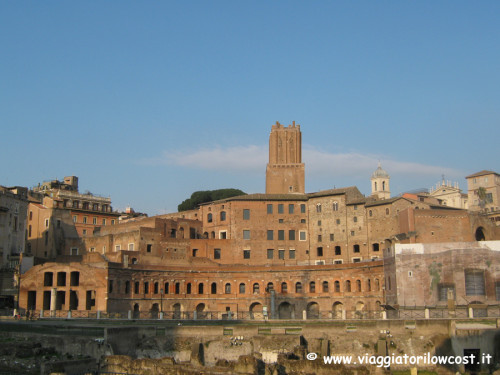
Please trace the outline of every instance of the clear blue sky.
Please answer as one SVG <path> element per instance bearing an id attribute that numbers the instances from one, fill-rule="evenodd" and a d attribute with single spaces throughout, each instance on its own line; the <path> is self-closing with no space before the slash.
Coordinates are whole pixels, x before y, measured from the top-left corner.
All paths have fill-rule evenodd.
<path id="1" fill-rule="evenodd" d="M 196 190 L 235 187 L 250 193 L 264 192 L 268 136 L 272 124 L 298 122 L 302 129 L 307 192 L 356 185 L 364 195 L 370 192 L 369 178 L 379 160 L 391 176 L 392 195 L 416 188 L 428 188 L 439 181 L 442 173 L 466 190 L 464 176 L 487 168 L 500 172 L 500 1 L 491 1 L 109 1 L 20 1 L 0 1 L 0 154 L 2 162 L 0 185 L 33 186 L 42 181 L 72 175 L 79 176 L 81 190 L 111 196 L 115 208 L 122 209 L 128 205 L 149 214 L 175 211 L 178 204 Z"/>

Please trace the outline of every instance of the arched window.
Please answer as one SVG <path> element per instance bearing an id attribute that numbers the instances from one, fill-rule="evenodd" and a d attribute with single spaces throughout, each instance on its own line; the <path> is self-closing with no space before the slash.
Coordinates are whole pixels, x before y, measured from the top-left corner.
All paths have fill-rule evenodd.
<path id="1" fill-rule="evenodd" d="M 383 181 L 382 184 L 382 190 L 385 191 L 385 181 Z"/>
<path id="2" fill-rule="evenodd" d="M 369 210 L 369 217 L 372 217 L 373 213 L 372 214 L 372 210 Z"/>
<path id="3" fill-rule="evenodd" d="M 217 285 L 214 281 L 211 285 L 211 294 L 217 294 Z"/>
<path id="4" fill-rule="evenodd" d="M 214 239 L 215 239 L 215 231 L 212 231 L 211 234 L 211 238 Z"/>
<path id="5" fill-rule="evenodd" d="M 158 294 L 159 292 L 159 284 L 160 283 L 156 282 L 154 284 L 154 294 Z"/>
<path id="6" fill-rule="evenodd" d="M 347 292 L 351 292 L 351 284 L 350 280 L 347 280 L 345 283 L 345 291 Z"/>
<path id="7" fill-rule="evenodd" d="M 239 288 L 239 292 L 240 294 L 244 294 L 246 291 L 246 287 L 244 283 L 240 283 Z"/>
<path id="8" fill-rule="evenodd" d="M 164 287 L 164 292 L 165 294 L 169 294 L 169 283 L 167 282 L 165 282 Z"/>
<path id="9" fill-rule="evenodd" d="M 338 202 L 334 202 L 333 205 L 333 211 L 338 211 Z"/>
<path id="10" fill-rule="evenodd" d="M 379 279 L 375 279 L 375 291 L 379 291 L 380 289 L 380 284 Z"/>
<path id="11" fill-rule="evenodd" d="M 334 291 L 337 293 L 341 292 L 340 291 L 340 283 L 337 279 L 334 283 Z"/>
<path id="12" fill-rule="evenodd" d="M 258 283 L 254 283 L 253 286 L 253 294 L 259 294 L 260 292 L 260 285 Z"/>
<path id="13" fill-rule="evenodd" d="M 135 294 L 139 294 L 139 282 L 135 282 L 134 285 L 134 292 Z"/>
<path id="14" fill-rule="evenodd" d="M 325 280 L 322 284 L 322 288 L 323 292 L 328 292 L 329 290 L 329 283 L 326 281 Z"/>
<path id="15" fill-rule="evenodd" d="M 370 291 L 371 291 L 371 281 L 369 278 L 367 281 L 367 290 Z"/>
<path id="16" fill-rule="evenodd" d="M 191 283 L 187 283 L 186 288 L 186 294 L 191 294 L 192 292 L 192 285 Z"/>
<path id="17" fill-rule="evenodd" d="M 149 282 L 144 282 L 144 293 L 147 294 L 149 293 Z"/>
<path id="18" fill-rule="evenodd" d="M 226 213 L 225 211 L 221 211 L 220 214 L 220 221 L 225 221 L 226 219 Z"/>
<path id="19" fill-rule="evenodd" d="M 390 212 L 388 207 L 387 209 L 386 207 L 386 215 L 389 215 L 389 211 Z"/>
<path id="20" fill-rule="evenodd" d="M 207 222 L 210 223 L 213 221 L 212 213 L 208 213 L 207 218 Z"/>
<path id="21" fill-rule="evenodd" d="M 225 294 L 230 294 L 231 292 L 231 285 L 230 283 L 226 283 L 225 286 Z"/>
<path id="22" fill-rule="evenodd" d="M 203 294 L 204 292 L 204 285 L 205 284 L 201 283 L 199 284 L 198 285 L 198 294 Z"/>
<path id="23" fill-rule="evenodd" d="M 321 213 L 322 209 L 321 204 L 318 203 L 316 206 L 316 212 Z"/>
<path id="24" fill-rule="evenodd" d="M 270 292 L 274 290 L 274 284 L 271 282 L 268 283 L 266 288 L 267 292 Z"/>
<path id="25" fill-rule="evenodd" d="M 359 280 L 356 281 L 357 287 L 357 291 L 360 292 L 361 292 L 361 281 Z"/>
<path id="26" fill-rule="evenodd" d="M 310 293 L 315 293 L 315 282 L 313 281 L 312 280 L 309 284 Z"/>
<path id="27" fill-rule="evenodd" d="M 302 293 L 302 284 L 299 282 L 297 282 L 295 286 L 295 292 L 298 293 Z"/>
<path id="28" fill-rule="evenodd" d="M 287 284 L 286 282 L 282 282 L 281 287 L 281 292 L 283 293 L 287 293 Z"/>

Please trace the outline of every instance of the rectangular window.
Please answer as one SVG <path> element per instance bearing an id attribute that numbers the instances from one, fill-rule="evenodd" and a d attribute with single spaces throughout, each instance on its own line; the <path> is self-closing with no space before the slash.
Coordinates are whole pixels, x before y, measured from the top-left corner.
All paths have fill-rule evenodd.
<path id="1" fill-rule="evenodd" d="M 106 225 L 106 220 L 104 217 L 102 220 L 102 225 Z"/>
<path id="2" fill-rule="evenodd" d="M 250 209 L 243 209 L 243 220 L 250 220 Z"/>
<path id="3" fill-rule="evenodd" d="M 354 253 L 358 253 L 360 252 L 360 248 L 359 244 L 355 244 L 354 246 L 353 244 L 353 251 Z"/>
<path id="4" fill-rule="evenodd" d="M 97 218 L 95 217 L 93 217 L 93 224 L 96 225 L 97 223 Z"/>
<path id="5" fill-rule="evenodd" d="M 114 225 L 115 224 L 115 220 L 113 218 L 111 221 L 111 225 Z"/>
<path id="6" fill-rule="evenodd" d="M 274 239 L 273 236 L 274 238 L 273 233 L 274 233 L 273 230 L 267 230 L 267 240 L 272 240 Z"/>
<path id="7" fill-rule="evenodd" d="M 45 228 L 48 228 L 49 226 L 49 219 L 45 219 Z"/>
<path id="8" fill-rule="evenodd" d="M 116 245 L 115 247 L 115 251 L 120 251 L 121 249 L 121 245 Z"/>
<path id="9" fill-rule="evenodd" d="M 335 255 L 341 255 L 341 246 L 335 246 Z"/>
<path id="10" fill-rule="evenodd" d="M 289 239 L 290 241 L 294 241 L 295 239 L 295 230 L 289 230 Z"/>
<path id="11" fill-rule="evenodd" d="M 285 250 L 278 250 L 278 254 L 279 258 L 280 259 L 284 260 L 285 258 Z"/>
<path id="12" fill-rule="evenodd" d="M 87 222 L 87 217 L 83 217 L 83 223 L 86 224 Z"/>
<path id="13" fill-rule="evenodd" d="M 273 259 L 274 251 L 273 249 L 267 249 L 267 259 Z"/>
<path id="14" fill-rule="evenodd" d="M 214 259 L 220 259 L 221 257 L 221 249 L 214 249 Z"/>
<path id="15" fill-rule="evenodd" d="M 147 244 L 147 252 L 150 253 L 151 253 L 152 249 L 152 244 Z"/>
<path id="16" fill-rule="evenodd" d="M 76 223 L 77 223 L 77 216 L 73 216 L 73 222 Z"/>
<path id="17" fill-rule="evenodd" d="M 341 222 L 340 219 L 336 219 L 336 224 L 339 225 L 340 225 Z"/>
<path id="18" fill-rule="evenodd" d="M 134 251 L 134 243 L 129 243 L 128 246 L 128 250 L 130 251 Z"/>
<path id="19" fill-rule="evenodd" d="M 329 237 L 330 235 L 330 241 L 334 241 L 334 234 L 330 234 Z"/>
<path id="20" fill-rule="evenodd" d="M 286 231 L 282 230 L 278 230 L 278 240 L 282 241 L 285 240 L 285 236 L 284 232 Z"/>
<path id="21" fill-rule="evenodd" d="M 250 230 L 243 230 L 243 239 L 246 240 L 250 240 Z"/>
<path id="22" fill-rule="evenodd" d="M 289 259 L 295 259 L 295 251 L 294 249 L 290 249 L 289 252 Z"/>
<path id="23" fill-rule="evenodd" d="M 250 259 L 250 250 L 243 250 L 243 258 L 246 259 Z"/>
<path id="24" fill-rule="evenodd" d="M 344 262 L 341 260 L 334 260 L 334 264 L 341 264 Z"/>
<path id="25" fill-rule="evenodd" d="M 465 287 L 467 296 L 485 296 L 485 289 L 484 270 L 465 270 Z"/>
<path id="26" fill-rule="evenodd" d="M 301 204 L 300 207 L 301 213 L 305 213 L 306 211 L 306 206 L 305 204 Z"/>
<path id="27" fill-rule="evenodd" d="M 318 235 L 318 242 L 322 242 L 322 235 Z"/>
<path id="28" fill-rule="evenodd" d="M 78 255 L 78 248 L 76 247 L 74 247 L 70 249 L 70 255 Z"/>
<path id="29" fill-rule="evenodd" d="M 355 263 L 357 263 L 361 261 L 361 258 L 352 258 L 352 262 Z"/>
<path id="30" fill-rule="evenodd" d="M 293 214 L 294 212 L 294 204 L 289 204 L 289 214 Z"/>
<path id="31" fill-rule="evenodd" d="M 299 240 L 302 241 L 306 241 L 306 231 L 299 231 Z"/>
<path id="32" fill-rule="evenodd" d="M 323 247 L 317 247 L 317 256 L 323 256 Z"/>
<path id="33" fill-rule="evenodd" d="M 278 212 L 279 214 L 283 214 L 284 212 L 284 205 L 282 204 L 278 204 Z"/>
<path id="34" fill-rule="evenodd" d="M 267 214 L 273 214 L 273 205 L 271 204 L 267 204 Z"/>

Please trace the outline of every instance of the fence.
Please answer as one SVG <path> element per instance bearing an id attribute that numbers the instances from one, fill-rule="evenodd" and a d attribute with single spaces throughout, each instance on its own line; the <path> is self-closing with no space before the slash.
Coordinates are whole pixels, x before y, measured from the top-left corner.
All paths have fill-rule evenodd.
<path id="1" fill-rule="evenodd" d="M 23 316 L 16 316 L 20 319 L 42 319 L 46 318 L 73 319 L 135 320 L 161 320 L 165 321 L 176 320 L 214 321 L 225 320 L 356 320 L 372 320 L 397 319 L 401 320 L 416 319 L 457 319 L 480 318 L 500 318 L 500 306 L 462 306 L 454 309 L 438 308 L 420 308 L 392 310 L 341 310 L 323 311 L 313 310 L 296 312 L 292 310 L 278 311 L 274 313 L 263 311 L 240 311 L 236 312 L 226 311 L 166 311 L 162 312 L 154 311 L 133 311 L 117 312 L 70 310 L 57 310 L 53 311 L 41 310 L 35 310 L 29 311 L 29 317 Z"/>

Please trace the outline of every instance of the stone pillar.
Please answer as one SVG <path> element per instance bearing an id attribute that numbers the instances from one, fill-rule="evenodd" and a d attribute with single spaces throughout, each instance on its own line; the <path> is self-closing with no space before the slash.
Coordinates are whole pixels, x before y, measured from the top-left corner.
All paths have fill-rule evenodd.
<path id="1" fill-rule="evenodd" d="M 228 320 L 231 320 L 232 318 L 232 312 L 230 311 L 228 311 Z"/>
<path id="2" fill-rule="evenodd" d="M 303 316 L 303 320 L 307 320 L 307 314 L 306 310 L 303 310 L 302 314 Z"/>
<path id="3" fill-rule="evenodd" d="M 474 316 L 473 312 L 473 308 L 471 307 L 469 307 L 468 310 L 468 316 L 469 318 L 473 318 Z"/>
<path id="4" fill-rule="evenodd" d="M 197 315 L 197 311 L 195 310 L 193 313 L 193 319 L 196 320 L 198 319 Z"/>
<path id="5" fill-rule="evenodd" d="M 51 288 L 51 292 L 50 305 L 51 316 L 55 316 L 56 305 L 57 289 L 58 288 Z"/>
<path id="6" fill-rule="evenodd" d="M 40 319 L 44 317 L 44 310 L 42 310 L 44 309 L 40 310 L 40 314 L 39 317 Z M 498 324 L 497 327 L 498 329 Z"/>
<path id="7" fill-rule="evenodd" d="M 381 316 L 383 320 L 386 320 L 387 318 L 387 313 L 386 311 L 382 311 Z"/>
<path id="8" fill-rule="evenodd" d="M 162 320 L 163 320 L 164 314 L 165 313 L 161 312 L 159 314 L 159 319 Z"/>
<path id="9" fill-rule="evenodd" d="M 67 316 L 68 319 L 71 319 L 72 318 L 72 314 L 71 310 L 69 310 Z"/>
<path id="10" fill-rule="evenodd" d="M 342 309 L 342 320 L 346 320 L 346 310 L 344 309 Z"/>
<path id="11" fill-rule="evenodd" d="M 425 319 L 429 319 L 430 317 L 430 312 L 428 308 L 427 307 L 424 311 L 424 315 Z"/>
<path id="12" fill-rule="evenodd" d="M 294 308 L 291 312 L 291 319 L 295 319 L 295 311 Z"/>
<path id="13" fill-rule="evenodd" d="M 132 311 L 130 310 L 128 310 L 128 314 L 127 317 L 130 321 L 132 318 Z"/>

